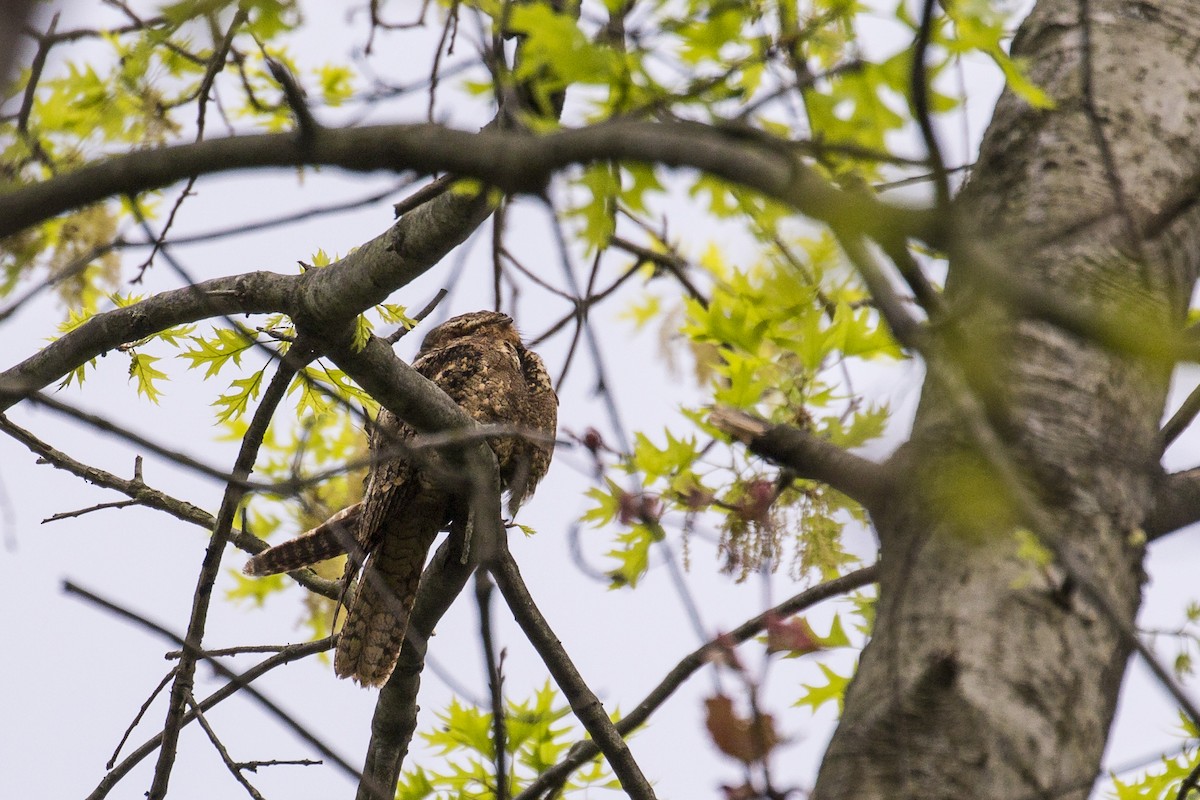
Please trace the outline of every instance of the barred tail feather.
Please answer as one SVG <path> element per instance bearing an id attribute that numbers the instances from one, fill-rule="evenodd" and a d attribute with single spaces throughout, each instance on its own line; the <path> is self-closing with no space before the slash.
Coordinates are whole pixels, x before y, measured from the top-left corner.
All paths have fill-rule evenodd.
<path id="1" fill-rule="evenodd" d="M 364 686 L 381 686 L 388 680 L 396 664 L 405 636 L 427 554 L 437 534 L 438 526 L 418 517 L 405 526 L 408 530 L 391 532 L 384 537 L 377 550 L 370 555 L 337 645 L 334 662 L 335 673 L 340 677 L 353 679 Z"/>
<path id="2" fill-rule="evenodd" d="M 356 537 L 361 502 L 342 510 L 318 526 L 293 539 L 267 549 L 251 558 L 243 567 L 243 573 L 252 576 L 263 576 L 295 570 L 348 552 Z"/>

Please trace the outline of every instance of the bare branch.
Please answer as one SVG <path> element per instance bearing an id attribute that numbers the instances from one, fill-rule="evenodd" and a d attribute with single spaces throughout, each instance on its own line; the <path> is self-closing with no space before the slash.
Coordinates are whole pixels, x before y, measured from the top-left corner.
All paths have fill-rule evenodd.
<path id="1" fill-rule="evenodd" d="M 139 476 L 131 480 L 121 478 L 106 471 L 83 464 L 42 441 L 26 430 L 17 426 L 0 413 L 0 429 L 24 444 L 49 464 L 78 476 L 90 483 L 121 492 L 145 507 L 165 512 L 181 520 L 211 531 L 216 523 L 213 516 L 197 506 L 170 496 L 145 484 Z M 338 582 L 321 578 L 310 570 L 299 570 L 288 574 L 310 591 L 335 600 L 339 594 Z M 230 531 L 230 541 L 241 550 L 253 554 L 268 548 L 268 544 L 260 538 L 239 529 Z"/>
<path id="2" fill-rule="evenodd" d="M 290 646 L 276 655 L 261 662 L 238 676 L 238 680 L 230 682 L 199 703 L 200 709 L 207 710 L 233 695 L 243 687 L 275 668 L 305 657 L 332 649 L 334 642 L 333 636 L 319 640 Z M 102 800 L 125 775 L 158 747 L 162 740 L 161 732 L 146 742 L 114 768 L 109 767 L 110 771 L 86 800 Z M 195 712 L 188 712 L 184 717 L 185 726 L 195 719 Z"/>
<path id="3" fill-rule="evenodd" d="M 97 315 L 0 375 L 0 411 L 68 374 L 77 367 L 124 344 L 180 324 L 222 315 L 280 312 L 313 325 L 336 327 L 376 304 L 429 269 L 470 234 L 492 210 L 485 197 L 448 193 L 405 215 L 386 232 L 358 248 L 331 267 L 296 275 L 256 272 L 195 283 L 180 289 L 161 293 L 143 301 Z"/>
<path id="4" fill-rule="evenodd" d="M 926 56 L 933 32 L 934 0 L 923 0 L 922 11 L 913 51 L 910 79 L 911 100 L 914 116 L 920 130 L 933 171 L 936 194 L 936 206 L 942 214 L 948 210 L 950 203 L 950 191 L 945 163 L 932 123 L 929 99 L 929 76 L 927 71 Z"/>
<path id="5" fill-rule="evenodd" d="M 731 641 L 740 644 L 765 630 L 768 619 L 788 617 L 827 599 L 841 595 L 872 583 L 876 580 L 878 568 L 873 565 L 823 583 L 799 593 L 771 609 L 748 620 L 722 637 L 720 641 Z M 712 648 L 720 645 L 718 640 L 712 640 L 685 656 L 633 710 L 616 723 L 616 728 L 623 737 L 629 735 L 644 723 L 686 680 L 711 661 Z M 569 774 L 600 754 L 600 749 L 593 740 L 583 740 L 573 746 L 564 760 L 542 773 L 513 800 L 534 800 L 566 780 Z"/>
<path id="6" fill-rule="evenodd" d="M 506 761 L 507 733 L 503 695 L 503 678 L 502 669 L 496 655 L 491 616 L 491 596 L 494 584 L 487 571 L 477 571 L 475 576 L 476 598 L 480 619 L 480 635 L 484 656 L 492 714 L 494 759 L 496 784 L 495 793 L 496 800 L 509 800 L 510 790 Z"/>
<path id="7" fill-rule="evenodd" d="M 201 727 L 218 753 L 222 761 L 238 783 L 243 786 L 253 800 L 264 800 L 263 796 L 256 789 L 246 778 L 237 764 L 230 756 L 226 748 L 217 735 L 215 731 L 208 722 L 194 696 L 189 693 L 186 698 L 187 704 L 192 710 Z"/>
<path id="8" fill-rule="evenodd" d="M 347 762 L 339 756 L 305 726 L 299 723 L 272 701 L 263 695 L 248 682 L 253 679 L 234 672 L 217 659 L 205 659 L 215 671 L 231 683 L 234 691 L 242 691 L 250 696 L 289 728 L 349 775 L 361 780 L 359 773 Z M 63 583 L 64 591 L 77 595 L 125 619 L 132 621 L 185 648 L 197 658 L 204 658 L 203 653 L 190 647 L 182 637 L 138 614 L 103 598 L 69 581 Z M 93 793 L 92 797 L 103 796 Z"/>
<path id="9" fill-rule="evenodd" d="M 187 702 L 192 693 L 195 669 L 207 624 L 207 617 L 214 586 L 239 506 L 246 493 L 243 483 L 251 472 L 271 420 L 293 377 L 313 355 L 306 346 L 297 345 L 290 353 L 290 357 L 280 362 L 278 369 L 267 388 L 244 435 L 232 470 L 233 478 L 227 485 L 197 580 L 187 632 L 187 639 L 171 690 L 163 732 L 163 741 L 148 797 L 152 800 L 161 800 L 166 796 Z"/>
<path id="10" fill-rule="evenodd" d="M 169 684 L 173 680 L 176 670 L 173 666 L 160 681 L 142 704 L 123 734 L 106 765 L 107 769 L 111 770 L 127 740 L 144 716 L 155 699 Z"/>
<path id="11" fill-rule="evenodd" d="M 1164 425 L 1160 432 L 1162 437 L 1164 450 L 1172 444 L 1191 424 L 1200 412 L 1200 387 L 1198 387 L 1189 394 L 1180 407 Z"/>
<path id="12" fill-rule="evenodd" d="M 117 501 L 97 504 L 89 507 L 72 511 L 56 513 L 42 520 L 41 524 L 79 517 L 96 511 L 114 508 L 123 508 L 138 505 L 137 501 L 131 500 Z"/>
<path id="13" fill-rule="evenodd" d="M 504 546 L 499 561 L 492 566 L 492 574 L 514 617 L 566 697 L 573 711 L 607 759 L 626 795 L 635 800 L 654 800 L 654 792 L 602 704 L 585 682 L 531 597 L 514 560 Z"/>

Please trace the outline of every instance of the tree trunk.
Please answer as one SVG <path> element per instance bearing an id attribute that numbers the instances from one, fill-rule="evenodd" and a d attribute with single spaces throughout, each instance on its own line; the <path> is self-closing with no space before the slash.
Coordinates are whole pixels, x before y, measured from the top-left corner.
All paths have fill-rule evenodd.
<path id="1" fill-rule="evenodd" d="M 881 542 L 879 599 L 874 633 L 846 697 L 845 712 L 819 772 L 817 798 L 1086 798 L 1096 777 L 1130 648 L 1104 607 L 1132 626 L 1140 601 L 1143 552 L 1141 530 L 1160 471 L 1160 422 L 1171 365 L 1125 355 L 988 296 L 979 268 L 952 246 L 946 332 L 932 353 L 950 354 L 945 367 L 963 378 L 1001 447 L 990 449 L 970 433 L 962 392 L 931 367 L 911 440 L 893 460 L 905 482 L 875 521 Z M 1055 110 L 1037 111 L 1008 91 L 1000 100 L 970 183 L 955 204 L 961 219 L 992 236 L 987 246 L 1018 287 L 1114 324 L 1129 323 L 1147 308 L 1176 325 L 1182 322 L 1196 275 L 1200 216 L 1181 197 L 1200 170 L 1200 65 L 1197 61 L 1200 22 L 1194 3 L 1043 0 L 1022 26 L 1012 52 L 1029 60 L 1031 78 L 1057 101 Z M 1049 529 L 1020 534 L 1029 524 L 997 476 L 997 459 L 1013 467 Z M 1041 565 L 1028 554 L 1035 538 L 1061 556 Z"/>

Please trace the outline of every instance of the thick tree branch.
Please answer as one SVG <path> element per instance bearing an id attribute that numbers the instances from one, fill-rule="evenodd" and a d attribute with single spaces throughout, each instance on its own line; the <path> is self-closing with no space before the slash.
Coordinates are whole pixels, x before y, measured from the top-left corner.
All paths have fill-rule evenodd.
<path id="1" fill-rule="evenodd" d="M 98 314 L 21 363 L 0 374 L 0 412 L 22 397 L 60 379 L 73 369 L 124 344 L 180 324 L 216 316 L 280 312 L 317 327 L 344 322 L 376 304 L 429 269 L 470 234 L 491 212 L 487 197 L 448 193 L 409 213 L 385 232 L 329 267 L 290 277 L 264 271 L 216 279 L 159 294 L 133 305 Z"/>
<path id="2" fill-rule="evenodd" d="M 1156 489 L 1151 510 L 1143 524 L 1143 528 L 1150 540 L 1157 539 L 1200 520 L 1200 467 L 1167 475 Z"/>
<path id="3" fill-rule="evenodd" d="M 746 445 L 754 453 L 795 472 L 799 477 L 820 481 L 850 497 L 870 510 L 877 508 L 886 500 L 891 490 L 891 477 L 886 467 L 850 453 L 822 438 L 802 429 L 786 425 L 775 425 L 736 409 L 720 407 L 710 412 L 709 423 Z"/>
<path id="4" fill-rule="evenodd" d="M 173 326 L 214 316 L 246 313 L 289 312 L 295 308 L 295 291 L 304 276 L 286 276 L 263 272 L 216 279 L 180 289 L 164 292 L 135 304 L 96 315 L 17 365 L 0 374 L 0 410 L 7 409 L 21 398 L 58 380 L 82 364 L 107 353 L 122 344 L 140 339 Z"/>
<path id="5" fill-rule="evenodd" d="M 542 193 L 552 173 L 570 165 L 617 159 L 699 169 L 795 206 L 803 214 L 822 221 L 852 222 L 866 232 L 892 236 L 899 230 L 928 241 L 937 241 L 942 226 L 934 213 L 886 204 L 867 195 L 839 190 L 805 165 L 788 143 L 751 131 L 731 131 L 698 124 L 619 121 L 542 136 L 493 130 L 471 133 L 431 124 L 373 126 L 319 131 L 302 143 L 294 134 L 254 134 L 180 145 L 118 157 L 0 196 L 0 238 L 61 213 L 111 197 L 160 188 L 193 176 L 254 168 L 293 167 L 305 164 L 335 166 L 352 171 L 409 170 L 424 173 L 446 172 L 477 178 L 511 193 Z"/>

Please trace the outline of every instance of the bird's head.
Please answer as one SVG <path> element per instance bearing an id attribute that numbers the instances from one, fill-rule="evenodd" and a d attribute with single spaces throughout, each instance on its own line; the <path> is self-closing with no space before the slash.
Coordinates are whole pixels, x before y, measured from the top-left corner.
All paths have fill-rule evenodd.
<path id="1" fill-rule="evenodd" d="M 520 338 L 511 317 L 504 313 L 492 311 L 477 311 L 452 318 L 430 330 L 423 341 L 420 354 L 450 346 L 458 340 L 477 337 L 485 337 L 497 342 L 506 340 L 520 347 Z"/>

